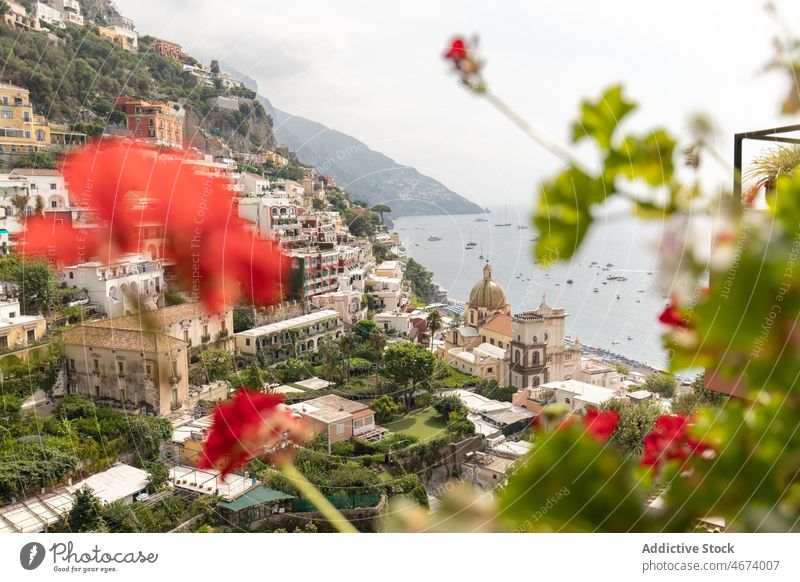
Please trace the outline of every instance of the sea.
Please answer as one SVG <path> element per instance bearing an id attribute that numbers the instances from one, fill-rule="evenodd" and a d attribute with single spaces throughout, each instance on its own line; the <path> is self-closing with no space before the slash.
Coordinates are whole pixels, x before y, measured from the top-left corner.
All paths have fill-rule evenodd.
<path id="1" fill-rule="evenodd" d="M 549 306 L 567 308 L 565 334 L 585 344 L 608 350 L 658 369 L 666 368 L 667 354 L 662 345 L 662 335 L 668 330 L 656 320 L 667 302 L 669 280 L 658 273 L 657 248 L 664 227 L 660 222 L 637 219 L 626 212 L 610 214 L 596 220 L 574 259 L 546 267 L 534 263 L 533 249 L 536 232 L 531 224 L 532 208 L 492 208 L 484 215 L 444 215 L 395 218 L 392 230 L 398 233 L 408 255 L 433 272 L 435 281 L 448 290 L 449 299 L 467 301 L 472 286 L 482 278 L 482 268 L 488 259 L 492 267 L 493 278 L 502 285 L 514 313 L 538 307 L 544 299 Z M 466 242 L 478 243 L 473 249 L 466 249 Z M 440 237 L 440 241 L 431 241 L 428 237 Z M 624 281 L 608 277 L 625 277 Z"/>

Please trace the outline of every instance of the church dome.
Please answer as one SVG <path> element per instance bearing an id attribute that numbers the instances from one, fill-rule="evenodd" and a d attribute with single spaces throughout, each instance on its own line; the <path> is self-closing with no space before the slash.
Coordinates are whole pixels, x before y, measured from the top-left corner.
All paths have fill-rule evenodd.
<path id="1" fill-rule="evenodd" d="M 480 308 L 493 310 L 503 308 L 506 304 L 506 295 L 504 289 L 497 282 L 492 279 L 492 268 L 488 263 L 484 266 L 483 273 L 483 279 L 474 285 L 470 293 L 469 302 L 469 307 L 476 309 Z"/>

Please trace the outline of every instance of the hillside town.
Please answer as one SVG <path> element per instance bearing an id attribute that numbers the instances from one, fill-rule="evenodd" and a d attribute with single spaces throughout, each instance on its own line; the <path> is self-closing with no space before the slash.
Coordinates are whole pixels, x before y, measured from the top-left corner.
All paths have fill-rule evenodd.
<path id="1" fill-rule="evenodd" d="M 390 500 L 404 495 L 433 510 L 446 483 L 459 479 L 487 492 L 499 489 L 536 444 L 531 431 L 552 409 L 576 418 L 599 408 L 652 419 L 707 395 L 701 382 L 679 382 L 668 374 L 597 351 L 564 334 L 569 313 L 543 296 L 536 310 L 510 305 L 487 260 L 475 269 L 470 297 L 452 299 L 421 264 L 410 257 L 390 223 L 390 205 L 366 205 L 326 173 L 300 163 L 295 153 L 277 142 L 243 147 L 243 141 L 194 124 L 189 100 L 158 100 L 130 88 L 104 105 L 110 125 L 53 121 L 31 101 L 31 88 L 0 79 L 0 381 L 2 388 L 0 467 L 0 532 L 91 531 L 329 531 L 325 521 L 300 491 L 260 458 L 230 476 L 198 465 L 216 406 L 244 389 L 282 395 L 286 406 L 313 429 L 314 439 L 298 451 L 296 465 L 340 511 L 365 531 L 379 531 Z M 32 217 L 92 234 L 107 227 L 74 197 L 57 160 L 74 149 L 102 139 L 123 139 L 163 148 L 159 156 L 183 156 L 196 173 L 223 177 L 235 199 L 235 213 L 254 235 L 274 243 L 291 262 L 292 284 L 278 303 L 262 307 L 243 301 L 213 313 L 178 279 L 159 224 L 139 223 L 139 249 L 107 261 L 93 255 L 76 264 L 59 265 L 19 255 L 18 245 Z M 61 31 L 91 26 L 112 51 L 152 54 L 179 67 L 184 79 L 206 92 L 208 111 L 255 114 L 259 106 L 241 81 L 212 62 L 205 66 L 172 40 L 143 37 L 130 17 L 85 15 L 79 1 L 15 2 L 0 2 L 5 29 L 60 38 Z M 102 508 L 93 520 L 80 521 L 92 503 Z"/>

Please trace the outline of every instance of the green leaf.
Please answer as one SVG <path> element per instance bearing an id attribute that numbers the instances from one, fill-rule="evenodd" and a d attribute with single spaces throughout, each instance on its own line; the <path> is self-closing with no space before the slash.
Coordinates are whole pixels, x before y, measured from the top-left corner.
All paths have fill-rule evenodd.
<path id="1" fill-rule="evenodd" d="M 602 96 L 595 102 L 584 100 L 581 104 L 581 116 L 573 125 L 573 142 L 576 143 L 586 137 L 593 138 L 601 149 L 608 150 L 611 146 L 613 135 L 620 121 L 629 113 L 635 109 L 636 104 L 625 99 L 622 94 L 622 85 L 615 85 L 606 90 Z"/>
<path id="2" fill-rule="evenodd" d="M 594 178 L 575 168 L 569 168 L 542 186 L 537 209 L 533 222 L 539 234 L 539 239 L 535 248 L 536 257 L 542 263 L 547 264 L 572 257 L 585 235 L 592 221 L 590 210 L 592 205 L 602 203 L 607 195 L 604 184 L 600 179 Z"/>
<path id="3" fill-rule="evenodd" d="M 647 485 L 636 479 L 634 458 L 620 455 L 615 446 L 599 444 L 585 434 L 581 423 L 577 422 L 568 429 L 561 428 L 549 433 L 537 433 L 535 448 L 523 466 L 514 472 L 499 497 L 500 516 L 510 522 L 515 531 L 546 531 L 581 532 L 609 531 L 618 532 L 654 529 L 654 524 L 647 515 L 644 502 L 649 492 Z"/>
<path id="4" fill-rule="evenodd" d="M 673 176 L 674 170 L 673 158 L 676 141 L 664 129 L 657 129 L 643 137 L 630 135 L 625 138 L 619 147 L 611 148 L 605 161 L 604 176 L 610 182 L 619 175 L 632 179 L 643 179 L 650 185 L 657 186 L 670 182 Z"/>

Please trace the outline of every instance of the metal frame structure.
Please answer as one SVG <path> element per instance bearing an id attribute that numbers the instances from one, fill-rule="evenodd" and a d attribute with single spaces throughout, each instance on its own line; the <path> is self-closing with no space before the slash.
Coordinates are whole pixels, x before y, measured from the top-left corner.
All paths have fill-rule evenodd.
<path id="1" fill-rule="evenodd" d="M 742 184 L 741 180 L 742 170 L 742 149 L 744 140 L 763 141 L 777 143 L 781 143 L 800 144 L 800 137 L 796 138 L 779 135 L 794 132 L 800 132 L 800 125 L 792 125 L 768 129 L 758 130 L 734 134 L 734 186 L 733 190 L 735 199 L 741 201 L 742 197 Z"/>

